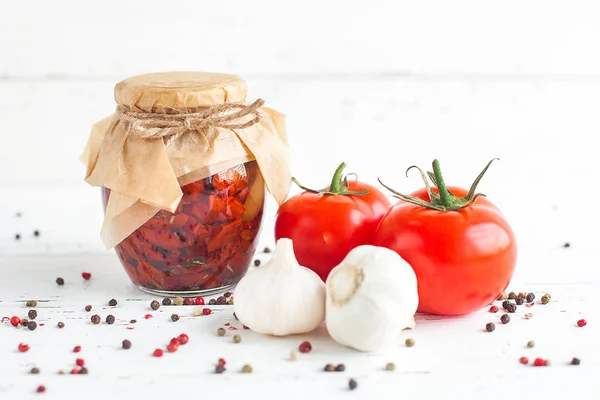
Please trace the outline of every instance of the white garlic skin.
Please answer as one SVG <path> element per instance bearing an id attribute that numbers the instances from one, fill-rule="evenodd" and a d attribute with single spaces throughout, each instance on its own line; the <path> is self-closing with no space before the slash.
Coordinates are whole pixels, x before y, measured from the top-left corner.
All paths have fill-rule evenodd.
<path id="1" fill-rule="evenodd" d="M 326 284 L 326 326 L 331 337 L 340 344 L 365 352 L 377 350 L 397 343 L 401 331 L 415 326 L 414 316 L 418 306 L 417 278 L 411 266 L 394 251 L 383 247 L 364 245 L 351 250 L 343 261 L 330 272 Z"/>
<path id="2" fill-rule="evenodd" d="M 293 243 L 291 239 L 281 238 L 277 242 L 273 257 L 268 262 L 248 273 L 240 280 L 235 289 L 235 312 L 238 320 L 255 332 L 268 335 L 281 336 L 311 332 L 319 326 L 325 319 L 325 284 L 315 272 L 298 264 L 293 249 Z"/>

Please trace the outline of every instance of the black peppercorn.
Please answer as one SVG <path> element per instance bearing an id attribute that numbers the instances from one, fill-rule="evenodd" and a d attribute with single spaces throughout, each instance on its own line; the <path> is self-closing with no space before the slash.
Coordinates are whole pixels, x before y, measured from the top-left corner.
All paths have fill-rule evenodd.
<path id="1" fill-rule="evenodd" d="M 578 358 L 573 358 L 571 362 L 571 365 L 580 365 L 580 359 Z"/>
<path id="2" fill-rule="evenodd" d="M 35 319 L 37 316 L 37 311 L 35 310 L 29 310 L 28 315 L 29 319 Z"/>
<path id="3" fill-rule="evenodd" d="M 216 305 L 217 303 L 217 301 L 213 298 L 209 300 L 209 305 Z"/>
<path id="4" fill-rule="evenodd" d="M 217 365 L 215 369 L 215 372 L 219 374 L 223 373 L 224 371 L 225 373 L 225 367 L 222 365 Z"/>
<path id="5" fill-rule="evenodd" d="M 172 314 L 171 317 L 172 321 L 176 322 L 177 321 L 181 318 L 180 317 L 178 314 Z"/>
<path id="6" fill-rule="evenodd" d="M 259 259 L 255 259 L 254 262 L 254 266 L 257 267 L 261 265 L 261 261 Z"/>
<path id="7" fill-rule="evenodd" d="M 486 330 L 489 332 L 491 332 L 495 330 L 495 324 L 493 323 L 490 323 L 486 324 Z"/>
<path id="8" fill-rule="evenodd" d="M 64 328 L 65 324 L 62 322 L 58 322 L 57 325 L 57 327 L 61 329 Z"/>
<path id="9" fill-rule="evenodd" d="M 339 364 L 335 367 L 335 371 L 341 372 L 345 371 L 345 365 L 343 364 Z"/>
<path id="10" fill-rule="evenodd" d="M 516 310 L 516 305 L 513 303 L 507 300 L 506 300 L 502 303 L 502 307 L 506 310 L 511 313 L 514 313 Z"/>
<path id="11" fill-rule="evenodd" d="M 106 318 L 106 323 L 111 324 L 113 324 L 115 322 L 115 318 L 114 316 L 109 314 Z"/>
<path id="12" fill-rule="evenodd" d="M 131 341 L 127 340 L 123 340 L 122 344 L 122 348 L 125 349 L 130 349 L 132 345 Z"/>
<path id="13" fill-rule="evenodd" d="M 59 277 L 57 278 L 56 279 L 56 283 L 60 286 L 64 285 L 65 282 L 63 278 Z"/>
<path id="14" fill-rule="evenodd" d="M 92 306 L 90 305 L 86 305 L 85 307 L 85 311 L 88 312 L 90 312 L 92 310 Z"/>
<path id="15" fill-rule="evenodd" d="M 510 322 L 510 316 L 507 314 L 503 314 L 500 319 L 503 324 L 506 324 Z"/>
<path id="16" fill-rule="evenodd" d="M 35 300 L 29 300 L 31 301 L 27 301 L 26 306 L 29 307 L 36 307 L 37 305 L 37 301 Z"/>
<path id="17" fill-rule="evenodd" d="M 39 237 L 40 235 L 40 231 L 38 230 L 34 230 L 34 231 L 33 233 L 35 237 Z"/>
<path id="18" fill-rule="evenodd" d="M 352 379 L 350 379 L 349 382 L 349 389 L 352 390 L 356 389 L 356 388 L 358 385 L 356 380 Z"/>
<path id="19" fill-rule="evenodd" d="M 79 371 L 78 374 L 88 374 L 88 371 L 86 367 L 82 367 Z"/>
<path id="20" fill-rule="evenodd" d="M 27 325 L 28 329 L 33 331 L 34 330 L 37 328 L 37 323 L 34 321 L 29 321 Z"/>
<path id="21" fill-rule="evenodd" d="M 332 372 L 335 371 L 335 366 L 332 364 L 328 364 L 324 367 L 324 371 L 328 372 Z"/>
<path id="22" fill-rule="evenodd" d="M 518 305 L 522 305 L 524 303 L 524 299 L 519 297 L 515 299 L 515 303 Z"/>
<path id="23" fill-rule="evenodd" d="M 563 246 L 565 248 L 569 248 L 571 246 L 569 242 L 565 242 Z"/>
<path id="24" fill-rule="evenodd" d="M 271 253 L 271 249 L 269 247 L 265 247 L 263 251 L 265 253 Z"/>
<path id="25" fill-rule="evenodd" d="M 16 234 L 15 236 L 15 240 L 20 240 L 21 236 L 20 234 Z"/>
<path id="26" fill-rule="evenodd" d="M 502 307 L 506 309 L 509 304 L 510 306 L 511 302 L 508 300 L 504 300 L 502 303 Z"/>
<path id="27" fill-rule="evenodd" d="M 165 298 L 162 300 L 162 304 L 166 306 L 168 306 L 172 304 L 172 302 L 170 298 Z"/>
<path id="28" fill-rule="evenodd" d="M 535 297 L 536 296 L 532 293 L 528 293 L 526 297 L 526 302 L 530 303 L 534 301 Z"/>
<path id="29" fill-rule="evenodd" d="M 150 308 L 153 310 L 158 310 L 160 307 L 160 303 L 158 301 L 154 300 L 153 300 L 150 305 Z"/>
<path id="30" fill-rule="evenodd" d="M 227 304 L 227 299 L 223 296 L 219 296 L 216 301 L 216 304 L 219 305 L 223 305 Z"/>
<path id="31" fill-rule="evenodd" d="M 113 307 L 117 305 L 117 303 L 118 303 L 116 299 L 111 299 L 108 304 L 109 306 L 113 306 Z"/>
<path id="32" fill-rule="evenodd" d="M 99 324 L 101 321 L 101 319 L 99 315 L 93 315 L 91 318 L 91 322 L 94 324 Z"/>
<path id="33" fill-rule="evenodd" d="M 31 374 L 38 374 L 40 373 L 40 369 L 35 367 L 33 367 L 30 371 Z"/>

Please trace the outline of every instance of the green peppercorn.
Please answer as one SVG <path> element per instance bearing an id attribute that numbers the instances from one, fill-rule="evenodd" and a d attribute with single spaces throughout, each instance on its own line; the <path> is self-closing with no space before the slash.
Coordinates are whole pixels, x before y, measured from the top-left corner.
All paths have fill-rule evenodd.
<path id="1" fill-rule="evenodd" d="M 388 364 L 387 362 L 385 369 L 388 371 L 394 371 L 396 368 L 395 364 L 393 362 L 389 362 Z"/>
<path id="2" fill-rule="evenodd" d="M 520 298 L 525 299 L 527 295 L 527 293 L 525 292 L 519 292 L 517 296 L 517 298 Z"/>
<path id="3" fill-rule="evenodd" d="M 221 327 L 217 329 L 217 332 L 218 336 L 225 336 L 226 334 L 226 329 L 225 329 Z"/>
<path id="4" fill-rule="evenodd" d="M 541 297 L 541 303 L 545 305 L 549 303 L 550 301 L 550 296 L 546 294 Z"/>
<path id="5" fill-rule="evenodd" d="M 503 292 L 497 299 L 497 301 L 503 301 L 508 299 L 508 294 L 505 292 Z"/>
<path id="6" fill-rule="evenodd" d="M 174 305 L 179 306 L 183 305 L 184 301 L 184 299 L 183 298 L 179 296 L 180 297 L 176 297 L 173 302 Z"/>
<path id="7" fill-rule="evenodd" d="M 529 340 L 531 341 L 528 341 L 527 346 L 528 348 L 532 348 L 535 347 L 535 342 L 533 340 Z"/>
<path id="8" fill-rule="evenodd" d="M 234 335 L 233 338 L 233 342 L 235 343 L 239 343 L 243 340 L 242 339 L 240 335 Z"/>
<path id="9" fill-rule="evenodd" d="M 413 347 L 415 344 L 415 339 L 411 338 L 409 338 L 405 340 L 405 343 L 406 347 Z"/>
<path id="10" fill-rule="evenodd" d="M 251 365 L 247 364 L 243 366 L 241 372 L 244 373 L 252 373 L 253 371 L 253 369 Z"/>
<path id="11" fill-rule="evenodd" d="M 37 301 L 35 300 L 29 300 L 31 301 L 27 301 L 26 306 L 29 307 L 36 307 L 37 305 Z"/>
<path id="12" fill-rule="evenodd" d="M 514 292 L 510 292 L 508 295 L 508 299 L 515 299 L 517 298 L 517 294 Z"/>

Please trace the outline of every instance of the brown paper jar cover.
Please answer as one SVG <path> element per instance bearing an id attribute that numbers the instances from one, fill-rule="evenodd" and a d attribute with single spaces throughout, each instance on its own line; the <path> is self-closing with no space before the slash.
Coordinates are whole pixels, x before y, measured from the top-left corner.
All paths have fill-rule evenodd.
<path id="1" fill-rule="evenodd" d="M 105 216 L 101 231 L 101 239 L 107 248 L 117 247 L 118 255 L 134 236 L 144 237 L 144 230 L 150 226 L 157 227 L 166 221 L 172 225 L 174 218 L 179 218 L 175 225 L 183 223 L 182 214 L 198 216 L 189 211 L 193 202 L 198 201 L 194 209 L 210 221 L 194 220 L 203 227 L 223 224 L 252 223 L 251 235 L 240 225 L 226 233 L 195 227 L 194 234 L 207 237 L 222 235 L 222 240 L 233 240 L 232 235 L 252 236 L 252 242 L 256 239 L 263 207 L 265 186 L 280 205 L 288 196 L 291 180 L 288 162 L 288 147 L 283 114 L 257 103 L 251 114 L 239 116 L 233 125 L 212 123 L 228 116 L 227 111 L 212 112 L 233 106 L 248 107 L 246 101 L 247 85 L 239 76 L 225 74 L 190 72 L 170 72 L 134 76 L 115 85 L 116 112 L 93 125 L 87 145 L 81 158 L 87 168 L 85 180 L 88 184 L 104 188 Z M 199 123 L 177 122 L 177 128 L 151 125 L 137 119 L 144 117 L 158 117 L 170 119 L 173 114 L 181 121 L 188 119 L 188 115 L 203 115 L 208 111 L 211 116 L 201 118 Z M 185 239 L 172 229 L 167 235 L 175 235 L 182 244 Z M 179 259 L 169 263 L 185 262 L 189 247 Z M 208 287 L 191 287 L 176 290 L 197 291 Z M 209 209 L 202 209 L 206 203 L 210 203 Z M 161 290 L 161 281 L 154 288 Z M 198 246 L 190 241 L 188 247 Z M 165 270 L 178 266 L 168 265 Z"/>

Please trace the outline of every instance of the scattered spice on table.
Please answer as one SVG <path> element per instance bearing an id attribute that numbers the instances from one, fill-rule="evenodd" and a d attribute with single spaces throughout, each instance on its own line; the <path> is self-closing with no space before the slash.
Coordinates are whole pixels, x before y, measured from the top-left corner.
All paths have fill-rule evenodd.
<path id="1" fill-rule="evenodd" d="M 62 286 L 63 286 L 65 282 L 63 278 L 59 277 L 55 279 L 57 280 L 56 281 L 57 285 Z"/>
<path id="2" fill-rule="evenodd" d="M 527 303 L 532 303 L 534 301 L 535 297 L 536 296 L 532 293 L 528 293 L 526 296 L 526 299 Z"/>
<path id="3" fill-rule="evenodd" d="M 500 319 L 503 324 L 508 324 L 510 321 L 510 316 L 507 314 L 503 314 Z"/>
<path id="4" fill-rule="evenodd" d="M 162 349 L 155 349 L 153 353 L 153 356 L 156 357 L 162 357 L 164 353 Z"/>
<path id="5" fill-rule="evenodd" d="M 9 320 L 12 326 L 16 327 L 20 324 L 21 320 L 19 317 L 15 316 L 14 316 L 9 319 L 11 320 Z"/>
<path id="6" fill-rule="evenodd" d="M 533 365 L 537 367 L 542 366 L 546 366 L 546 361 L 544 359 L 540 358 L 535 358 Z"/>
<path id="7" fill-rule="evenodd" d="M 197 317 L 201 315 L 202 315 L 202 309 L 198 308 L 196 308 L 192 311 L 192 315 L 193 317 Z"/>
<path id="8" fill-rule="evenodd" d="M 115 320 L 115 317 L 113 315 L 109 314 L 106 318 L 106 323 L 108 324 L 112 324 L 110 325 L 114 324 Z"/>
<path id="9" fill-rule="evenodd" d="M 205 303 L 205 301 L 203 297 L 197 297 L 195 300 L 195 304 L 198 305 L 204 305 Z"/>
<path id="10" fill-rule="evenodd" d="M 125 349 L 129 349 L 133 346 L 132 345 L 131 341 L 127 340 L 123 340 L 122 344 L 122 348 Z"/>
<path id="11" fill-rule="evenodd" d="M 299 356 L 299 353 L 296 351 L 292 351 L 290 354 L 290 359 L 291 361 L 295 361 L 298 360 Z"/>
<path id="12" fill-rule="evenodd" d="M 251 365 L 247 364 L 243 366 L 241 372 L 244 373 L 252 373 L 253 371 L 253 369 Z"/>
<path id="13" fill-rule="evenodd" d="M 37 328 L 37 323 L 34 321 L 29 321 L 27 325 L 28 329 L 33 331 L 34 330 Z"/>
<path id="14" fill-rule="evenodd" d="M 324 371 L 328 372 L 332 372 L 335 371 L 335 366 L 332 364 L 328 364 L 324 367 Z"/>
<path id="15" fill-rule="evenodd" d="M 504 301 L 502 305 L 505 310 L 510 313 L 515 313 L 516 311 L 517 305 L 507 300 L 505 301 Z"/>
<path id="16" fill-rule="evenodd" d="M 137 323 L 137 320 L 133 319 L 131 320 L 130 321 L 131 324 Z"/>
<path id="17" fill-rule="evenodd" d="M 180 344 L 183 345 L 187 344 L 189 341 L 189 336 L 186 334 L 183 333 L 179 335 L 178 338 Z"/>
<path id="18" fill-rule="evenodd" d="M 166 306 L 170 306 L 172 303 L 171 299 L 167 297 L 168 298 L 163 298 L 162 303 L 162 305 Z"/>
<path id="19" fill-rule="evenodd" d="M 508 299 L 508 296 L 506 292 L 503 292 L 497 299 L 497 301 L 502 301 Z"/>
<path id="20" fill-rule="evenodd" d="M 179 346 L 178 344 L 170 343 L 171 344 L 167 345 L 167 350 L 172 353 L 177 351 Z"/>
<path id="21" fill-rule="evenodd" d="M 91 279 L 91 273 L 87 272 L 82 272 L 82 274 L 81 274 L 83 279 L 87 280 Z"/>
<path id="22" fill-rule="evenodd" d="M 30 300 L 26 302 L 26 306 L 29 307 L 36 307 L 37 305 L 37 301 L 35 300 Z"/>
<path id="23" fill-rule="evenodd" d="M 488 311 L 492 313 L 494 313 L 498 312 L 499 308 L 496 306 L 494 305 L 490 307 Z"/>
<path id="24" fill-rule="evenodd" d="M 255 259 L 254 262 L 254 266 L 257 267 L 261 265 L 261 261 L 259 259 Z"/>
<path id="25" fill-rule="evenodd" d="M 225 329 L 221 327 L 217 329 L 217 335 L 220 336 L 225 336 L 226 334 L 226 329 Z"/>
<path id="26" fill-rule="evenodd" d="M 118 302 L 115 298 L 111 299 L 108 303 L 109 306 L 113 307 L 117 305 L 118 303 Z"/>
<path id="27" fill-rule="evenodd" d="M 394 371 L 396 368 L 395 364 L 392 362 L 390 362 L 386 364 L 385 370 L 390 371 Z"/>
<path id="28" fill-rule="evenodd" d="M 20 343 L 18 346 L 18 351 L 21 352 L 27 352 L 30 348 L 30 346 L 28 344 L 24 343 Z"/>
<path id="29" fill-rule="evenodd" d="M 487 322 L 486 327 L 487 332 L 493 332 L 495 329 L 495 324 L 493 323 L 488 323 Z"/>
<path id="30" fill-rule="evenodd" d="M 43 385 L 39 385 L 36 390 L 37 393 L 44 393 L 46 391 L 46 387 Z"/>
<path id="31" fill-rule="evenodd" d="M 32 309 L 33 310 L 29 310 L 28 315 L 29 319 L 35 319 L 37 316 L 37 311 Z"/>
<path id="32" fill-rule="evenodd" d="M 40 369 L 36 367 L 32 367 L 34 368 L 31 368 L 30 373 L 33 374 L 38 374 L 40 373 Z"/>
<path id="33" fill-rule="evenodd" d="M 171 319 L 173 322 L 177 322 L 180 318 L 181 317 L 177 314 L 172 314 L 171 317 Z"/>
<path id="34" fill-rule="evenodd" d="M 227 299 L 223 296 L 219 296 L 216 301 L 216 304 L 219 305 L 223 305 L 227 304 Z"/>
<path id="35" fill-rule="evenodd" d="M 518 305 L 523 305 L 525 301 L 523 298 L 519 297 L 518 296 L 515 300 L 515 303 Z"/>
<path id="36" fill-rule="evenodd" d="M 571 360 L 571 365 L 580 365 L 580 359 L 575 357 Z"/>
<path id="37" fill-rule="evenodd" d="M 532 340 L 531 340 L 527 342 L 527 346 L 528 348 L 532 348 L 535 347 L 535 342 Z"/>
<path id="38" fill-rule="evenodd" d="M 99 324 L 101 321 L 101 317 L 98 315 L 96 314 L 92 316 L 91 319 L 90 319 L 93 324 Z"/>
<path id="39" fill-rule="evenodd" d="M 527 293 L 525 292 L 519 292 L 517 296 L 517 298 L 520 298 L 525 299 L 527 295 Z"/>
<path id="40" fill-rule="evenodd" d="M 85 364 L 85 360 L 81 358 L 77 358 L 76 361 L 76 365 L 80 367 L 83 367 Z"/>
<path id="41" fill-rule="evenodd" d="M 358 384 L 356 380 L 354 379 L 350 379 L 349 382 L 349 389 L 351 390 L 355 390 L 357 388 Z"/>
<path id="42" fill-rule="evenodd" d="M 577 321 L 577 326 L 579 327 L 583 327 L 587 325 L 587 321 L 585 319 L 581 319 Z"/>
<path id="43" fill-rule="evenodd" d="M 508 299 L 515 299 L 517 298 L 517 294 L 514 292 L 510 292 L 508 295 Z"/>
<path id="44" fill-rule="evenodd" d="M 74 347 L 73 350 L 74 353 L 79 353 L 81 351 L 82 347 L 78 345 Z"/>
<path id="45" fill-rule="evenodd" d="M 233 342 L 235 343 L 239 343 L 243 340 L 242 339 L 240 335 L 234 335 L 233 338 Z"/>
<path id="46" fill-rule="evenodd" d="M 92 306 L 90 305 L 86 305 L 85 307 L 85 311 L 88 312 L 90 312 L 92 310 Z"/>
<path id="47" fill-rule="evenodd" d="M 527 365 L 529 361 L 527 357 L 521 357 L 519 360 L 520 363 L 524 365 Z"/>
<path id="48" fill-rule="evenodd" d="M 227 303 L 225 304 L 230 305 L 234 305 L 234 298 L 233 296 L 227 299 Z"/>
<path id="49" fill-rule="evenodd" d="M 209 308 L 204 308 L 202 311 L 203 315 L 210 315 L 212 312 L 213 311 Z"/>
<path id="50" fill-rule="evenodd" d="M 183 297 L 179 296 L 178 296 L 174 298 L 176 299 L 174 301 L 173 299 L 173 304 L 175 304 L 177 306 L 182 306 L 183 304 Z"/>
<path id="51" fill-rule="evenodd" d="M 299 351 L 302 353 L 307 353 L 311 351 L 312 350 L 312 346 L 310 342 L 306 341 L 303 341 L 299 346 Z"/>
<path id="52" fill-rule="evenodd" d="M 541 297 L 541 303 L 545 305 L 549 303 L 550 299 L 550 296 L 547 294 L 546 294 Z"/>
<path id="53" fill-rule="evenodd" d="M 187 305 L 193 305 L 195 304 L 195 300 L 191 298 L 185 298 L 184 300 L 184 304 Z"/>
<path id="54" fill-rule="evenodd" d="M 405 341 L 406 348 L 407 347 L 412 347 L 414 346 L 416 342 L 415 343 L 415 339 L 411 338 L 407 338 Z"/>

